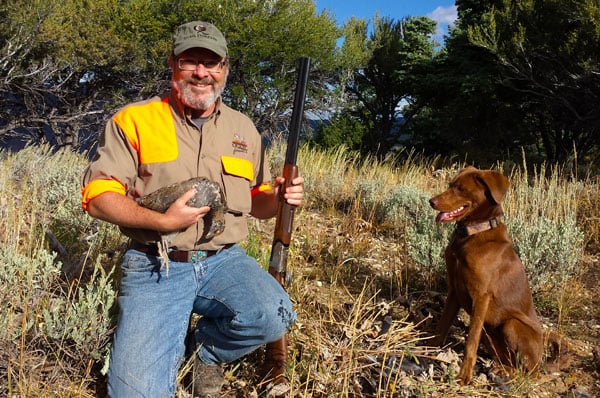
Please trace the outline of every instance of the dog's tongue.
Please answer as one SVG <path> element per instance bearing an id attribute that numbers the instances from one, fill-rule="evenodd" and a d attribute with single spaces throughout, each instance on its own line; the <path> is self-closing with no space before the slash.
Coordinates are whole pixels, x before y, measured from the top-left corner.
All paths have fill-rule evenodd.
<path id="1" fill-rule="evenodd" d="M 437 215 L 436 220 L 436 222 L 447 222 L 452 220 L 452 216 L 451 212 L 441 212 Z"/>

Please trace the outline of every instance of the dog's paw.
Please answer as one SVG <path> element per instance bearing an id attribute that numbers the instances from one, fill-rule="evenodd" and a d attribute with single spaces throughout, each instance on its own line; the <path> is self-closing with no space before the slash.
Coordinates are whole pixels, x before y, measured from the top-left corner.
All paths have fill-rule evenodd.
<path id="1" fill-rule="evenodd" d="M 462 386 L 468 385 L 470 383 L 471 379 L 471 375 L 465 375 L 459 374 L 457 378 L 457 383 Z"/>
<path id="2" fill-rule="evenodd" d="M 471 382 L 473 370 L 473 366 L 465 366 L 469 364 L 466 364 L 464 362 L 457 377 L 457 380 L 458 384 L 463 385 L 467 385 Z"/>

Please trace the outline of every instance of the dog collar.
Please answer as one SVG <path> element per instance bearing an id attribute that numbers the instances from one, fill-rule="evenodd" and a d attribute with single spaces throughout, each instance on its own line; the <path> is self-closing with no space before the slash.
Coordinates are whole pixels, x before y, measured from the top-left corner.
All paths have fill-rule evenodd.
<path id="1" fill-rule="evenodd" d="M 465 225 L 463 224 L 457 225 L 456 230 L 460 235 L 465 236 L 469 236 L 485 231 L 497 228 L 500 223 L 499 217 L 495 217 L 485 222 L 475 224 Z"/>

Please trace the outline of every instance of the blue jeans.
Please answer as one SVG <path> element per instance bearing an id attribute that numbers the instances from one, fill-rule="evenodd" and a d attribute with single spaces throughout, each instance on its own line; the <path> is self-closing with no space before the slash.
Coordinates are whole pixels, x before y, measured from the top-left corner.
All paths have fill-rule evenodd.
<path id="1" fill-rule="evenodd" d="M 263 344 L 274 341 L 283 336 L 296 317 L 287 293 L 273 277 L 260 267 L 254 258 L 247 256 L 241 247 L 235 245 L 203 260 L 191 263 L 170 261 L 168 276 L 156 257 L 131 249 L 126 252 L 122 265 L 122 276 L 118 300 L 119 308 L 119 318 L 113 340 L 108 376 L 108 394 L 114 398 L 153 397 L 171 397 L 175 395 L 177 371 L 183 362 L 186 348 L 185 343 L 191 313 L 195 312 L 202 315 L 196 326 L 194 334 L 200 359 L 206 364 L 229 363 L 251 352 Z"/>

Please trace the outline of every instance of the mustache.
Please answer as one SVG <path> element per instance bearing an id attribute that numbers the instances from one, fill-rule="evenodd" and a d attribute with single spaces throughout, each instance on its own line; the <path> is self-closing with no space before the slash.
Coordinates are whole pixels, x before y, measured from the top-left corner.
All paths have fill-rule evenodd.
<path id="1" fill-rule="evenodd" d="M 184 82 L 189 83 L 196 84 L 213 85 L 215 82 L 215 80 L 209 77 L 203 78 L 198 78 L 193 76 L 188 78 L 184 79 Z"/>

